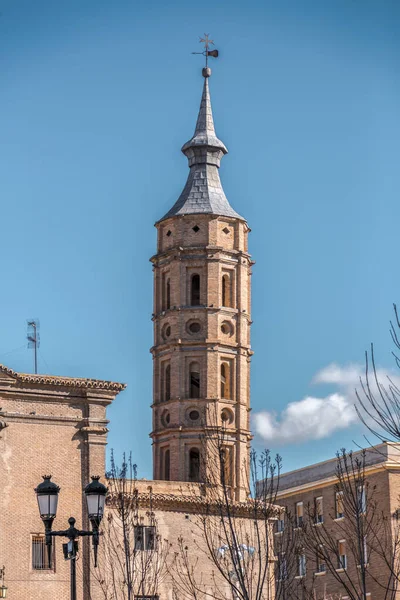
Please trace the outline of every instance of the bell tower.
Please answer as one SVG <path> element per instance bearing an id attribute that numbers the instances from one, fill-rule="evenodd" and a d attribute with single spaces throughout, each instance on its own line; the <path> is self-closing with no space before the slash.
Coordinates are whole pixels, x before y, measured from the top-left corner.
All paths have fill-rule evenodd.
<path id="1" fill-rule="evenodd" d="M 200 481 L 206 452 L 201 439 L 209 409 L 226 428 L 226 455 L 229 461 L 229 480 L 235 500 L 245 500 L 248 492 L 243 470 L 248 470 L 251 434 L 249 423 L 250 401 L 250 324 L 251 261 L 247 241 L 249 228 L 244 218 L 233 210 L 224 194 L 219 175 L 220 160 L 227 152 L 225 145 L 216 137 L 211 106 L 209 87 L 210 67 L 203 68 L 204 83 L 200 107 L 194 135 L 181 149 L 188 159 L 190 170 L 186 184 L 179 198 L 167 214 L 156 223 L 158 234 L 156 255 L 152 257 L 154 276 L 154 299 L 153 394 L 153 472 L 155 480 Z"/>

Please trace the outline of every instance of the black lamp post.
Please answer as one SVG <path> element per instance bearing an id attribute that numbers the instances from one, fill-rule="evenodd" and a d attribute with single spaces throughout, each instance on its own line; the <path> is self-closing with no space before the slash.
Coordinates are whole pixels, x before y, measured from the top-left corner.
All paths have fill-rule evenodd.
<path id="1" fill-rule="evenodd" d="M 55 483 L 51 481 L 51 475 L 43 476 L 44 481 L 39 484 L 35 490 L 37 497 L 40 515 L 45 525 L 46 542 L 48 553 L 48 560 L 51 565 L 52 540 L 52 536 L 60 536 L 68 538 L 69 542 L 63 545 L 64 556 L 66 560 L 70 560 L 71 586 L 71 600 L 76 600 L 76 558 L 78 547 L 77 537 L 92 536 L 93 541 L 94 559 L 95 567 L 97 567 L 97 555 L 99 540 L 99 527 L 104 514 L 105 499 L 107 492 L 106 486 L 99 482 L 99 477 L 92 477 L 92 482 L 86 486 L 84 491 L 86 496 L 88 513 L 92 527 L 92 531 L 85 531 L 76 529 L 75 524 L 76 520 L 72 517 L 68 518 L 69 526 L 68 530 L 56 531 L 52 531 L 52 525 L 56 516 L 58 500 L 58 496 L 60 489 Z"/>
<path id="2" fill-rule="evenodd" d="M 0 576 L 2 581 L 2 585 L 0 587 L 0 598 L 6 598 L 7 596 L 7 589 L 8 591 L 7 585 L 6 587 L 4 583 L 5 571 L 5 566 L 3 566 L 1 570 L 0 568 Z"/>

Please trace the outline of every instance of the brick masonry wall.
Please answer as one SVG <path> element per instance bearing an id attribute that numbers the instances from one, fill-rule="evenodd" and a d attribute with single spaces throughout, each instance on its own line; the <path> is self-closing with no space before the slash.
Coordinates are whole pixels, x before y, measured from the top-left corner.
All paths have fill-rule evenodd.
<path id="1" fill-rule="evenodd" d="M 307 512 L 307 506 L 313 507 L 316 497 L 323 497 L 323 504 L 324 524 L 329 532 L 338 540 L 347 538 L 335 519 L 335 482 L 319 482 L 315 481 L 310 490 L 294 491 L 286 490 L 279 495 L 277 501 L 280 505 L 285 507 L 294 516 L 296 502 L 303 502 L 305 516 Z M 388 518 L 390 523 L 394 507 L 398 505 L 400 488 L 398 471 L 391 473 L 382 467 L 378 471 L 370 474 L 367 478 L 369 489 L 377 503 L 377 512 Z M 307 563 L 307 576 L 308 586 L 312 586 L 313 579 L 317 600 L 324 598 L 323 594 L 340 594 L 347 595 L 344 589 L 331 573 L 327 573 L 315 575 L 316 569 L 315 561 L 308 559 Z M 385 591 L 380 584 L 375 581 L 376 578 L 383 585 L 388 579 L 388 572 L 382 560 L 372 552 L 369 563 L 369 567 L 371 575 L 367 577 L 368 591 L 371 595 L 371 600 L 385 600 Z M 349 549 L 347 575 L 356 582 L 359 573 Z M 345 529 L 346 518 L 339 521 Z"/>
<path id="2" fill-rule="evenodd" d="M 165 561 L 165 568 L 162 572 L 159 585 L 156 590 L 161 600 L 173 600 L 173 585 L 170 570 L 177 576 L 176 554 L 180 553 L 178 541 L 182 537 L 183 544 L 187 549 L 190 567 L 194 567 L 196 583 L 204 585 L 206 591 L 213 597 L 213 575 L 217 576 L 217 581 L 221 591 L 225 593 L 227 599 L 232 597 L 230 587 L 217 573 L 217 569 L 211 557 L 205 541 L 201 523 L 201 512 L 193 502 L 194 498 L 202 495 L 201 488 L 195 484 L 186 484 L 181 482 L 149 481 L 140 480 L 136 484 L 136 488 L 147 500 L 150 488 L 152 493 L 152 508 L 155 518 L 157 533 L 164 548 L 158 558 Z M 235 532 L 239 541 L 255 548 L 262 548 L 262 569 L 265 564 L 265 541 L 262 534 L 258 544 L 256 540 L 254 524 L 252 520 L 237 519 L 234 523 Z M 274 563 L 271 555 L 272 562 L 267 565 L 268 574 L 263 597 L 273 599 L 273 575 Z M 147 552 L 139 552 L 135 567 L 140 571 L 135 580 L 141 580 L 142 566 L 151 564 Z M 142 501 L 139 517 L 141 523 L 148 526 L 151 522 L 147 503 Z M 220 517 L 207 517 L 207 522 L 214 533 L 220 531 Z M 216 550 L 222 544 L 220 536 L 216 535 L 211 546 Z M 257 571 L 255 568 L 252 579 L 255 585 L 249 595 L 253 598 L 257 579 Z M 110 559 L 100 566 L 105 575 L 109 569 Z M 113 576 L 120 575 L 120 569 L 114 569 Z M 112 513 L 114 509 L 109 506 L 106 511 Z M 229 568 L 228 563 L 224 570 L 226 574 Z M 263 520 L 260 530 L 265 529 Z"/>
<path id="3" fill-rule="evenodd" d="M 162 479 L 164 475 L 161 465 L 161 457 L 166 448 L 170 450 L 170 479 L 185 481 L 188 477 L 186 456 L 190 447 L 198 447 L 206 408 L 211 402 L 217 409 L 212 413 L 220 415 L 223 408 L 231 407 L 234 417 L 230 430 L 235 450 L 234 454 L 236 497 L 246 499 L 246 486 L 241 474 L 247 461 L 250 437 L 249 424 L 250 398 L 250 328 L 251 322 L 250 311 L 251 261 L 247 251 L 248 226 L 239 219 L 203 214 L 172 217 L 158 225 L 158 254 L 152 258 L 154 273 L 154 345 L 152 349 L 154 364 L 153 449 L 154 479 Z M 189 380 L 190 364 L 196 362 L 200 367 L 200 399 L 190 398 Z M 230 381 L 231 391 L 230 398 L 221 399 L 221 364 L 224 360 L 231 366 Z M 191 306 L 190 290 L 192 274 L 200 275 L 200 306 Z M 222 306 L 222 275 L 230 277 L 231 306 Z M 167 363 L 171 370 L 170 400 L 164 401 L 162 381 Z M 202 422 L 190 423 L 186 415 L 195 407 L 203 416 Z M 170 308 L 165 305 L 167 279 L 170 283 Z M 189 326 L 196 321 L 201 330 L 192 334 Z"/>
<path id="4" fill-rule="evenodd" d="M 42 475 L 51 473 L 52 479 L 61 487 L 57 516 L 52 529 L 67 529 L 69 516 L 75 516 L 77 527 L 87 529 L 86 506 L 83 489 L 92 474 L 104 476 L 105 466 L 105 448 L 107 433 L 106 407 L 115 397 L 115 392 L 64 388 L 57 386 L 22 385 L 13 379 L 2 376 L 0 380 L 0 394 L 1 418 L 8 426 L 0 431 L 0 467 L 3 491 L 0 495 L 0 563 L 6 567 L 5 581 L 8 588 L 8 597 L 17 600 L 27 600 L 39 598 L 43 600 L 68 600 L 70 596 L 70 563 L 64 560 L 62 550 L 63 537 L 53 539 L 55 551 L 55 572 L 32 570 L 31 534 L 44 534 L 44 527 L 40 518 L 34 489 L 42 480 Z M 80 558 L 77 563 L 78 600 L 90 597 L 82 591 L 88 589 L 88 571 L 84 567 L 88 557 L 89 541 L 82 538 L 79 542 Z"/>

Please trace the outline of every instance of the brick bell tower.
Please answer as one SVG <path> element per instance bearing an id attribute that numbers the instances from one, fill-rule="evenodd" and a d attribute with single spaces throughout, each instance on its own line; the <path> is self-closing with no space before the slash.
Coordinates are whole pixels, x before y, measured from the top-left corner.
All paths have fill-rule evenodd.
<path id="1" fill-rule="evenodd" d="M 229 460 L 229 479 L 235 500 L 246 500 L 247 488 L 244 470 L 248 470 L 251 434 L 249 424 L 250 402 L 250 337 L 251 259 L 248 253 L 248 226 L 245 220 L 231 208 L 223 190 L 219 175 L 220 160 L 228 151 L 215 134 L 208 82 L 212 70 L 206 66 L 203 70 L 204 83 L 200 108 L 194 135 L 181 149 L 189 161 L 190 172 L 185 187 L 173 207 L 156 225 L 158 232 L 157 253 L 152 259 L 154 275 L 154 345 L 152 351 L 154 363 L 153 422 L 153 460 L 154 480 L 199 481 L 207 455 L 201 436 L 210 413 L 227 426 L 226 455 Z"/>

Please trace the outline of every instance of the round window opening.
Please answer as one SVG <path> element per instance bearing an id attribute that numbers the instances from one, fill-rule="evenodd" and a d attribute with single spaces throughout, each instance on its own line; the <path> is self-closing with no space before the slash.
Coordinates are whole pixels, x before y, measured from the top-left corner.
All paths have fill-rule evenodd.
<path id="1" fill-rule="evenodd" d="M 170 422 L 170 418 L 171 419 L 169 411 L 164 411 L 162 414 L 161 419 L 162 423 L 164 426 L 168 426 Z"/>
<path id="2" fill-rule="evenodd" d="M 193 421 L 195 421 L 199 419 L 200 415 L 199 411 L 195 410 L 193 410 L 189 412 L 189 418 Z"/>
<path id="3" fill-rule="evenodd" d="M 233 331 L 233 328 L 230 322 L 224 321 L 221 325 L 221 332 L 225 335 L 231 335 Z"/>
<path id="4" fill-rule="evenodd" d="M 199 333 L 201 329 L 201 327 L 200 323 L 196 322 L 194 322 L 189 325 L 189 331 L 194 334 Z"/>
<path id="5" fill-rule="evenodd" d="M 164 339 L 167 339 L 171 334 L 171 326 L 167 324 L 167 325 L 164 326 L 162 330 L 162 335 Z"/>
<path id="6" fill-rule="evenodd" d="M 221 420 L 226 424 L 231 424 L 233 421 L 233 412 L 228 409 L 223 409 L 221 412 Z"/>

